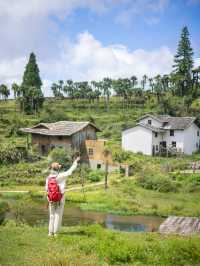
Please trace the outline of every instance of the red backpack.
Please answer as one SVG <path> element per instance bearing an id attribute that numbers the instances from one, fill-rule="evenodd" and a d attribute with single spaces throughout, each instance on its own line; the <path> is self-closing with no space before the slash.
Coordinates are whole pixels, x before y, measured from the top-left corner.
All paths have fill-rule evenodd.
<path id="1" fill-rule="evenodd" d="M 62 194 L 61 192 L 58 184 L 55 177 L 51 177 L 50 179 L 49 177 L 48 184 L 48 201 L 51 202 L 60 202 L 61 198 L 62 198 Z"/>

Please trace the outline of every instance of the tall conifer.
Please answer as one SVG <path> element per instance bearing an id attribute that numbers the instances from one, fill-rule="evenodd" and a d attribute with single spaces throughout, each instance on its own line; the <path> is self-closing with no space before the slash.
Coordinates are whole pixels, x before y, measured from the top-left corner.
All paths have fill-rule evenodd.
<path id="1" fill-rule="evenodd" d="M 179 93 L 182 96 L 187 94 L 190 93 L 191 85 L 191 76 L 193 65 L 193 49 L 192 49 L 189 37 L 189 32 L 187 27 L 185 26 L 182 30 L 181 37 L 178 46 L 177 52 L 174 58 L 174 63 L 175 63 L 173 67 L 174 68 L 174 72 L 177 76 L 178 83 Z"/>
<path id="2" fill-rule="evenodd" d="M 31 53 L 29 59 L 28 63 L 27 63 L 23 77 L 23 81 L 21 87 L 22 95 L 23 107 L 25 112 L 27 113 L 31 113 L 34 111 L 38 111 L 38 108 L 41 107 L 44 100 L 44 97 L 41 89 L 42 83 L 39 73 L 39 69 L 36 61 L 36 57 L 34 53 Z"/>

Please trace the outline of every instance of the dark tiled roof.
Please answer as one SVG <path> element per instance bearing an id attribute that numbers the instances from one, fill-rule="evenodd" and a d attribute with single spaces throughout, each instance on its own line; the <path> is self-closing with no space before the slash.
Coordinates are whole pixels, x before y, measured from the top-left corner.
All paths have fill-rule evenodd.
<path id="1" fill-rule="evenodd" d="M 195 121 L 195 117 L 171 117 L 168 121 L 168 123 L 162 128 L 166 129 L 170 129 L 183 130 L 187 128 Z"/>
<path id="2" fill-rule="evenodd" d="M 82 122 L 64 121 L 58 121 L 60 122 L 50 123 L 41 123 L 31 128 L 22 128 L 21 130 L 22 132 L 36 134 L 54 136 L 70 136 L 90 125 L 96 129 L 96 131 L 100 131 L 95 125 L 89 122 Z"/>
<path id="3" fill-rule="evenodd" d="M 147 114 L 139 119 L 139 121 L 144 118 L 149 116 L 162 123 L 163 123 L 161 127 L 163 129 L 183 130 L 187 128 L 194 122 L 195 122 L 196 118 L 194 117 L 174 117 L 167 115 L 155 115 Z"/>
<path id="4" fill-rule="evenodd" d="M 151 130 L 154 132 L 163 132 L 165 131 L 161 128 L 155 127 L 151 125 L 142 123 L 138 123 L 137 125 L 138 125 Z"/>

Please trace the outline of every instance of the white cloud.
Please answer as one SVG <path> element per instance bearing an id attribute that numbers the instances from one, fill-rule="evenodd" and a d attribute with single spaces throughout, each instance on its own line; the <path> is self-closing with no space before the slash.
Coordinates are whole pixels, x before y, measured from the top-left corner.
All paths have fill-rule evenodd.
<path id="1" fill-rule="evenodd" d="M 0 62 L 0 74 L 1 80 L 0 82 L 3 83 L 21 82 L 21 77 L 24 70 L 24 67 L 26 62 L 26 58 L 24 57 L 20 57 L 12 60 L 7 61 L 5 60 Z"/>
<path id="2" fill-rule="evenodd" d="M 194 61 L 194 67 L 196 68 L 200 67 L 200 58 L 196 58 Z"/>
<path id="3" fill-rule="evenodd" d="M 151 14 L 158 14 L 164 11 L 165 9 L 168 5 L 170 1 L 171 0 L 138 0 L 132 1 L 130 0 L 128 5 L 126 9 L 121 12 L 116 18 L 116 22 L 126 25 L 129 25 L 131 22 L 135 17 L 143 15 L 147 24 L 150 24 L 149 21 L 152 22 L 152 19 Z M 155 25 L 155 20 L 157 24 L 159 20 L 158 18 L 155 19 L 155 17 L 153 22 Z M 149 17 L 150 14 L 150 19 Z"/>
<path id="4" fill-rule="evenodd" d="M 41 52 L 43 57 L 47 57 L 57 49 L 55 41 L 62 33 L 62 31 L 56 23 L 55 20 L 65 20 L 73 10 L 79 8 L 87 8 L 97 13 L 105 12 L 111 6 L 119 3 L 124 0 L 30 0 L 5 0 L 7 1 L 0 0 L 0 32 L 1 40 L 0 59 L 5 57 L 10 58 L 17 55 L 20 56 L 30 52 L 32 50 Z"/>
<path id="5" fill-rule="evenodd" d="M 103 12 L 113 5 L 122 3 L 127 0 L 30 0 L 32 1 L 24 0 L 7 0 L 5 1 L 1 0 L 0 5 L 0 17 L 5 16 L 12 18 L 14 20 L 18 20 L 26 18 L 35 17 L 54 15 L 58 17 L 63 18 L 67 15 L 73 10 L 77 8 L 88 8 L 96 12 Z"/>
<path id="6" fill-rule="evenodd" d="M 66 54 L 62 55 L 64 60 L 65 56 L 68 60 L 68 66 L 66 70 L 66 76 L 70 71 L 71 68 L 74 71 L 70 73 L 74 79 L 86 79 L 84 80 L 100 79 L 106 76 L 112 77 L 113 78 L 122 76 L 123 77 L 128 77 L 132 75 L 138 76 L 139 78 L 146 73 L 146 74 L 151 76 L 159 73 L 161 74 L 168 73 L 171 69 L 172 64 L 173 60 L 173 55 L 167 47 L 161 47 L 160 49 L 153 51 L 147 51 L 140 49 L 133 51 L 129 51 L 126 46 L 122 45 L 114 45 L 104 46 L 89 33 L 86 32 L 79 35 L 76 43 L 72 45 L 70 50 L 66 51 Z"/>
<path id="7" fill-rule="evenodd" d="M 130 77 L 135 74 L 140 79 L 145 73 L 149 76 L 153 76 L 159 73 L 162 74 L 168 73 L 171 71 L 173 59 L 173 55 L 167 47 L 161 47 L 160 49 L 152 51 L 146 51 L 142 49 L 131 51 L 129 51 L 127 47 L 123 45 L 111 45 L 105 46 L 99 41 L 94 38 L 94 36 L 87 32 L 85 32 L 78 35 L 76 42 L 72 43 L 68 41 L 62 45 L 62 48 L 56 59 L 45 60 L 43 61 L 38 58 L 38 63 L 43 81 L 43 87 L 46 95 L 50 95 L 50 90 L 49 88 L 52 82 L 61 79 L 65 80 L 69 79 L 78 80 L 99 80 L 105 77 L 117 78 L 120 77 Z M 0 62 L 0 76 L 2 77 L 1 82 L 10 83 L 16 81 L 20 83 L 21 81 L 27 58 L 22 57 L 12 60 Z"/>
<path id="8" fill-rule="evenodd" d="M 38 58 L 38 63 L 41 73 L 45 95 L 49 95 L 51 82 L 61 79 L 65 80 L 69 79 L 78 80 L 99 80 L 105 77 L 117 78 L 120 77 L 130 77 L 135 74 L 140 79 L 145 73 L 149 76 L 153 76 L 157 74 L 163 74 L 168 73 L 171 71 L 173 59 L 173 55 L 167 47 L 161 47 L 160 49 L 152 51 L 146 51 L 142 49 L 131 51 L 129 51 L 127 47 L 120 44 L 104 46 L 101 42 L 97 40 L 89 32 L 85 32 L 78 35 L 76 42 L 72 43 L 68 41 L 63 43 L 61 51 L 57 58 L 43 61 Z M 3 77 L 2 81 L 6 83 L 10 83 L 14 81 L 21 81 L 22 76 L 27 59 L 23 58 L 18 58 L 7 62 L 5 61 L 0 63 L 0 76 Z"/>
<path id="9" fill-rule="evenodd" d="M 72 79 L 76 81 L 91 80 L 99 80 L 105 77 L 117 78 L 122 77 L 130 77 L 135 74 L 140 80 L 145 73 L 150 77 L 160 74 L 168 74 L 172 70 L 173 60 L 173 55 L 169 48 L 165 46 L 159 48 L 159 49 L 150 51 L 139 49 L 130 52 L 126 46 L 118 44 L 105 46 L 99 41 L 94 38 L 94 36 L 87 32 L 77 35 L 77 40 L 73 43 L 68 40 L 62 45 L 61 53 L 58 55 L 57 59 L 53 59 L 44 61 L 38 60 L 38 64 L 40 69 L 43 82 L 43 90 L 46 96 L 51 94 L 50 87 L 53 82 L 61 79 L 65 80 Z M 27 59 L 23 57 L 7 62 L 5 61 L 0 63 L 0 74 L 3 78 L 3 82 L 10 83 L 16 81 L 20 83 Z M 200 58 L 195 58 L 195 67 L 200 66 Z"/>
<path id="10" fill-rule="evenodd" d="M 145 13 L 154 13 L 150 17 L 146 17 L 146 22 L 152 24 L 158 22 L 157 14 L 165 9 L 170 0 L 63 0 L 5 0 L 7 1 L 0 0 L 0 34 L 1 38 L 0 61 L 0 83 L 4 83 L 21 82 L 24 69 L 28 59 L 27 55 L 33 51 L 36 53 L 43 83 L 43 87 L 46 95 L 51 94 L 49 89 L 51 82 L 61 79 L 66 80 L 70 78 L 74 80 L 85 80 L 100 79 L 106 76 L 114 78 L 121 77 L 129 77 L 134 74 L 139 78 L 145 74 L 150 76 L 167 73 L 171 71 L 173 56 L 170 50 L 165 46 L 153 51 L 148 51 L 140 49 L 132 51 L 122 44 L 110 45 L 105 46 L 91 34 L 87 32 L 78 35 L 76 41 L 72 42 L 68 39 L 63 39 L 63 33 L 59 28 L 52 18 L 63 20 L 76 8 L 88 8 L 94 12 L 100 13 L 105 12 L 113 5 L 121 5 L 130 7 L 124 13 L 124 20 L 129 20 L 132 16 Z"/>

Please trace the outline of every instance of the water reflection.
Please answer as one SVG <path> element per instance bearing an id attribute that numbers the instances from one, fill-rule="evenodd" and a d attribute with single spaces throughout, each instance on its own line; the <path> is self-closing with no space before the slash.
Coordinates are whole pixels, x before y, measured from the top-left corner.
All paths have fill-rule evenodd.
<path id="1" fill-rule="evenodd" d="M 97 212 L 83 211 L 76 207 L 66 207 L 64 212 L 63 219 L 63 226 L 74 226 L 82 224 L 92 224 L 97 223 L 103 225 L 105 228 L 117 230 L 131 232 L 138 232 L 157 231 L 160 225 L 164 219 L 158 217 L 150 216 L 126 216 L 114 215 L 105 213 Z M 21 214 L 24 221 L 33 226 L 36 225 L 47 225 L 48 221 L 48 209 L 43 205 L 39 205 L 32 208 L 26 208 L 22 214 Z M 13 214 L 9 212 L 8 216 L 11 218 Z"/>

